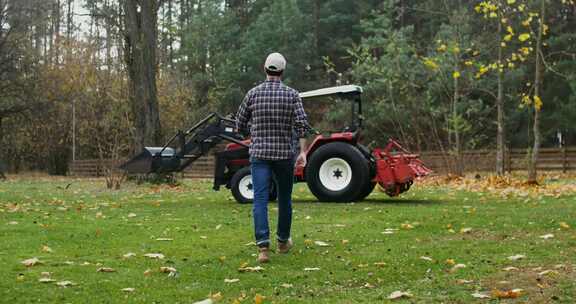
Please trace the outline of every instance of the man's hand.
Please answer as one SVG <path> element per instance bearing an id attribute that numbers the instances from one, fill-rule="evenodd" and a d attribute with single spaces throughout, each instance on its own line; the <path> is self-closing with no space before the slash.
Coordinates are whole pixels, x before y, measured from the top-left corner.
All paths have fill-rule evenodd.
<path id="1" fill-rule="evenodd" d="M 304 152 L 305 151 L 301 152 L 297 158 L 295 166 L 297 167 L 300 166 L 305 167 L 307 163 L 306 157 L 306 153 Z"/>

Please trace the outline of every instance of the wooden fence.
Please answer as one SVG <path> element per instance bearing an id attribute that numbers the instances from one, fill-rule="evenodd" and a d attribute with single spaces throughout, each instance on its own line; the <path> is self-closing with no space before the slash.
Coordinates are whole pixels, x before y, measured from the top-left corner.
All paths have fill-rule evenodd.
<path id="1" fill-rule="evenodd" d="M 576 170 L 576 147 L 566 147 L 564 148 L 542 148 L 540 152 L 537 166 L 538 170 L 551 171 L 557 170 L 565 172 L 567 171 Z M 474 151 L 465 151 L 462 156 L 464 171 L 469 172 L 483 171 L 486 172 L 495 171 L 495 164 L 496 154 L 495 150 L 476 150 Z M 92 177 L 104 176 L 108 168 L 115 168 L 125 160 L 116 161 L 108 160 L 88 159 L 90 160 L 78 160 L 70 164 L 70 175 Z M 450 168 L 454 167 L 456 158 L 452 155 L 448 153 L 436 152 L 423 152 L 419 155 L 426 165 L 437 173 L 445 173 L 450 172 Z M 193 163 L 178 176 L 185 178 L 211 178 L 213 175 L 215 157 L 211 154 L 200 158 Z M 506 151 L 504 161 L 506 170 L 510 172 L 527 169 L 528 159 L 527 149 L 512 149 Z"/>
<path id="2" fill-rule="evenodd" d="M 541 148 L 540 151 L 537 164 L 537 169 L 545 171 L 555 171 L 559 170 L 565 172 L 572 170 L 576 170 L 576 147 L 566 147 L 562 148 Z M 496 154 L 496 150 L 476 150 L 462 152 L 463 167 L 465 172 L 486 171 L 495 171 Z M 456 157 L 450 153 L 434 152 L 422 152 L 420 155 L 424 163 L 434 171 L 440 173 L 445 173 L 455 166 L 456 162 Z M 526 170 L 529 162 L 529 155 L 527 149 L 510 149 L 506 151 L 504 159 L 504 168 L 509 172 L 521 170 Z"/>
<path id="3" fill-rule="evenodd" d="M 104 176 L 109 169 L 117 169 L 119 165 L 123 163 L 126 160 L 119 160 L 115 161 L 109 160 L 89 159 L 87 160 L 79 160 L 70 163 L 69 170 L 69 174 L 73 176 L 86 177 L 97 177 Z M 213 176 L 214 166 L 214 155 L 207 155 L 196 160 L 193 164 L 189 166 L 182 172 L 177 175 L 178 177 L 185 178 L 209 178 Z"/>

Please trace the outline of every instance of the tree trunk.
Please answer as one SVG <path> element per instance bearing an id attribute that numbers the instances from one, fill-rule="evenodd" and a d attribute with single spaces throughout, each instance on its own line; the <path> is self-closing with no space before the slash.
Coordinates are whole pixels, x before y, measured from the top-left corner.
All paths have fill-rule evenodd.
<path id="1" fill-rule="evenodd" d="M 505 170 L 504 167 L 505 141 L 504 111 L 503 90 L 503 70 L 500 66 L 502 63 L 503 51 L 501 43 L 502 35 L 502 22 L 500 22 L 501 16 L 498 19 L 498 56 L 497 93 L 496 103 L 497 109 L 497 138 L 496 161 L 496 171 L 497 175 L 504 175 Z"/>
<path id="2" fill-rule="evenodd" d="M 540 110 L 539 105 L 536 104 L 536 97 L 540 98 L 540 91 L 542 83 L 542 47 L 543 26 L 545 21 L 545 0 L 541 0 L 539 26 L 536 44 L 535 76 L 534 87 L 534 110 L 533 129 L 534 139 L 531 157 L 529 162 L 528 175 L 528 184 L 537 184 L 537 164 L 541 141 L 540 124 Z"/>
<path id="3" fill-rule="evenodd" d="M 129 76 L 129 94 L 134 124 L 134 142 L 133 146 L 134 152 L 140 151 L 144 146 L 161 144 L 161 134 L 156 82 L 157 68 L 157 20 L 158 0 L 125 0 L 125 59 Z"/>
<path id="4" fill-rule="evenodd" d="M 454 77 L 454 91 L 452 109 L 452 121 L 454 136 L 454 145 L 455 163 L 454 174 L 461 176 L 463 175 L 463 162 L 462 157 L 460 132 L 459 119 L 457 109 L 458 102 L 460 97 L 459 77 Z M 455 72 L 459 72 L 458 62 L 455 66 Z"/>

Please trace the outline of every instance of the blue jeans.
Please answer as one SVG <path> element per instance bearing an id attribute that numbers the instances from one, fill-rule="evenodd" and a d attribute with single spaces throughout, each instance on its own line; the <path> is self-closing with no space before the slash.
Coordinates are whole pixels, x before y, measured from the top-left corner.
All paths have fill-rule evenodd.
<path id="1" fill-rule="evenodd" d="M 253 206 L 254 230 L 256 242 L 259 247 L 270 247 L 270 236 L 268 216 L 269 187 L 274 176 L 277 184 L 278 200 L 278 215 L 277 238 L 278 242 L 287 242 L 290 236 L 292 217 L 292 203 L 291 198 L 293 183 L 294 159 L 272 161 L 250 158 L 253 189 L 254 193 Z"/>

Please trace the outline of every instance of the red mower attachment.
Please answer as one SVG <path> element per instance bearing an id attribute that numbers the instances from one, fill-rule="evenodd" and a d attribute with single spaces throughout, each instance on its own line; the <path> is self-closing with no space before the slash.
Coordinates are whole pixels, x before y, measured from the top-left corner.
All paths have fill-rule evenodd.
<path id="1" fill-rule="evenodd" d="M 412 154 L 395 141 L 391 139 L 384 149 L 377 148 L 373 150 L 372 154 L 376 161 L 376 167 L 377 171 L 374 180 L 381 186 L 385 193 L 392 197 L 397 196 L 402 193 L 407 191 L 413 183 L 414 179 L 425 176 L 433 172 L 424 165 L 417 154 Z"/>

